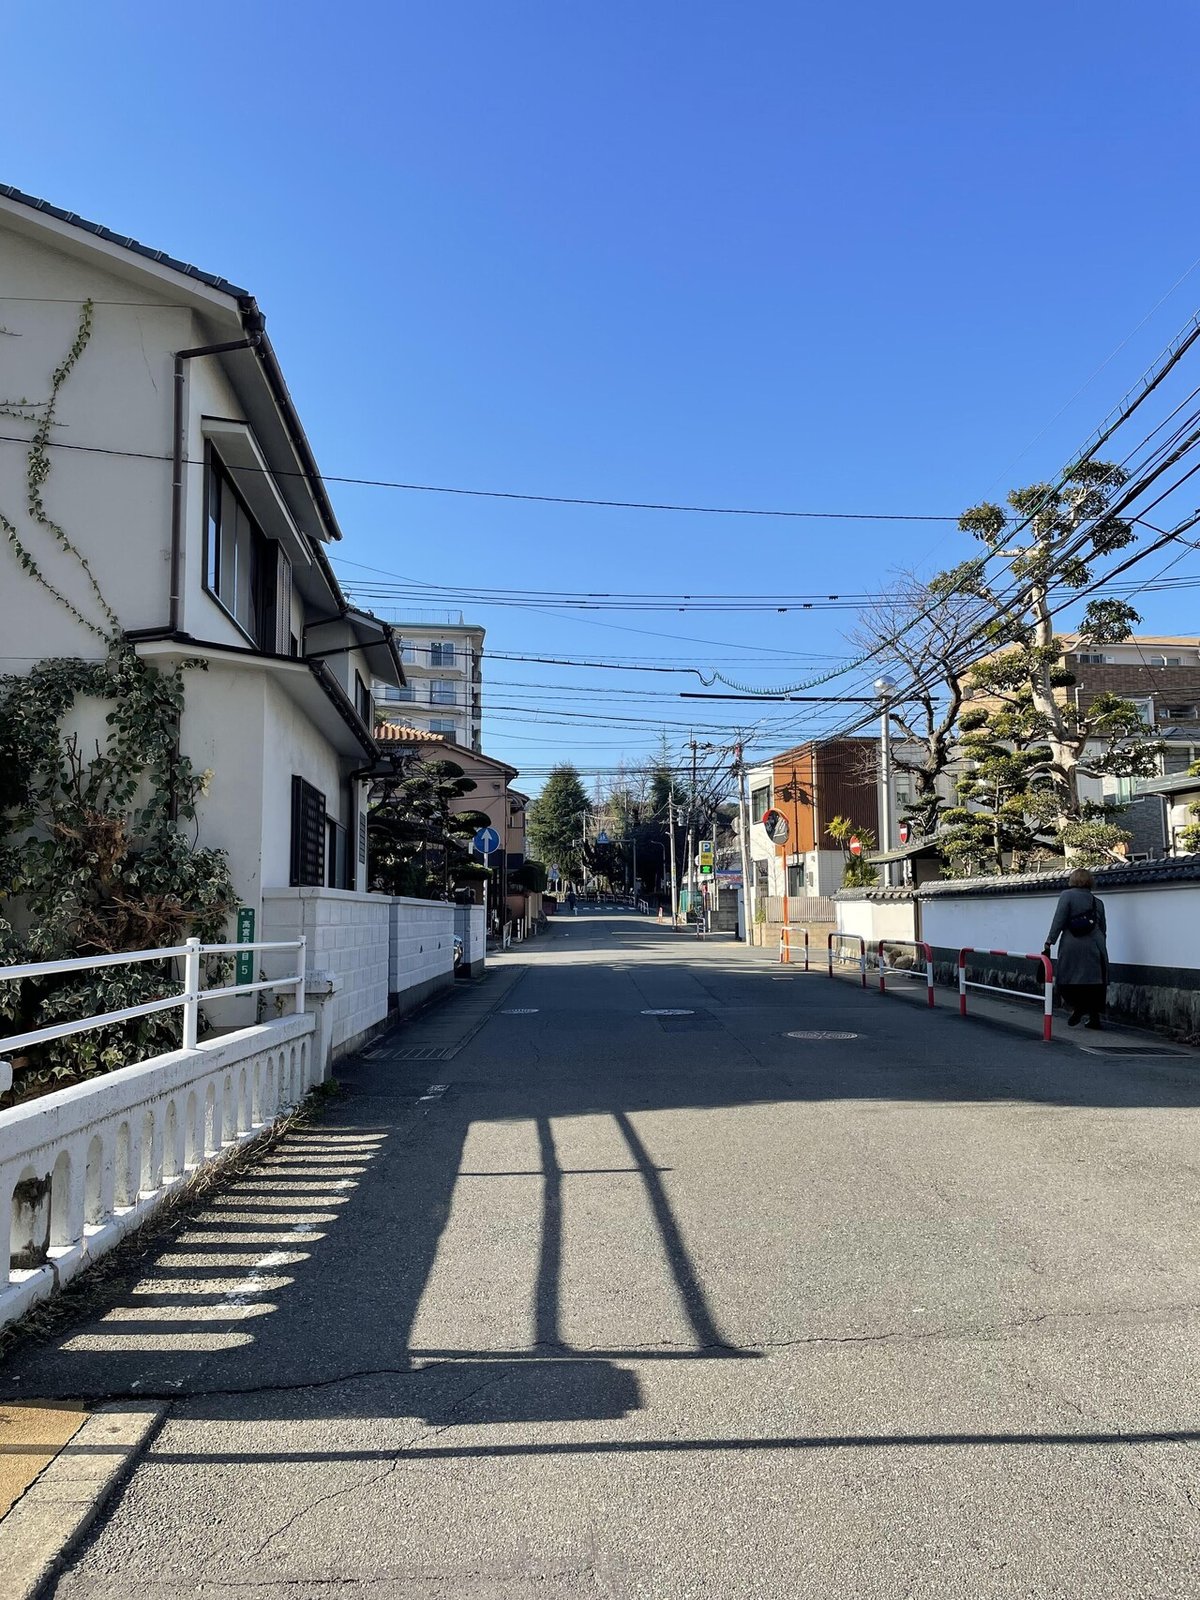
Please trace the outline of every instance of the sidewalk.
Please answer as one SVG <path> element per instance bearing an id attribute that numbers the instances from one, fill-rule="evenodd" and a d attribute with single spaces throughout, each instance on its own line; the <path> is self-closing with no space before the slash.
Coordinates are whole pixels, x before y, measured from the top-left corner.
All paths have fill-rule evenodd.
<path id="1" fill-rule="evenodd" d="M 1146 1059 L 1155 1058 L 1190 1061 L 1200 1067 L 1200 1049 L 1123 1021 L 1105 1018 L 1102 1031 L 1067 1027 L 1068 1008 L 1056 1000 L 1051 1043 L 1072 1047 L 1088 1055 Z M 1043 1008 L 1041 995 L 1031 993 L 1026 1001 L 971 989 L 968 993 L 967 1019 L 992 1024 L 1010 1033 L 1026 1034 L 1041 1043 Z M 755 944 L 748 946 L 740 940 L 730 941 L 756 965 L 777 968 L 777 976 L 862 986 L 858 970 L 851 965 L 836 966 L 833 980 L 828 977 L 826 948 L 813 945 L 809 951 L 809 969 L 805 972 L 803 944 L 793 944 L 791 963 L 779 963 L 777 950 Z M 898 974 L 888 976 L 886 998 L 925 1009 L 927 993 L 924 972 L 918 970 L 910 980 Z M 956 984 L 935 981 L 935 1008 L 941 1010 L 958 1011 L 959 997 Z M 878 972 L 868 951 L 867 991 L 879 996 Z"/>

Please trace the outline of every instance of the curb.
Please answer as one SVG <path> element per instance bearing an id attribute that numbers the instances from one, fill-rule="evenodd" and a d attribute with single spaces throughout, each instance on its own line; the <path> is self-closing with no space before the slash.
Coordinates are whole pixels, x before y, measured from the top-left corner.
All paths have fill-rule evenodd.
<path id="1" fill-rule="evenodd" d="M 0 1522 L 0 1569 L 3 1600 L 34 1600 L 73 1552 L 155 1434 L 166 1413 L 166 1406 L 137 1401 L 108 1405 L 97 1409 Z"/>

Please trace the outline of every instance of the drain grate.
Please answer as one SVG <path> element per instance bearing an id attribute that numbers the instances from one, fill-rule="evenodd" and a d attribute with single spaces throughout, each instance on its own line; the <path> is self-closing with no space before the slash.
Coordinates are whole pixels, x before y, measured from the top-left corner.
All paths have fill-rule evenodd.
<path id="1" fill-rule="evenodd" d="M 645 1016 L 664 1017 L 670 1017 L 691 1016 L 695 1014 L 693 1009 L 652 1008 L 642 1010 L 641 1014 Z"/>
<path id="2" fill-rule="evenodd" d="M 458 1053 L 460 1046 L 413 1046 L 408 1048 L 382 1053 L 373 1053 L 370 1059 L 386 1062 L 415 1061 L 440 1061 L 453 1059 Z"/>
<path id="3" fill-rule="evenodd" d="M 1190 1052 L 1168 1046 L 1115 1044 L 1082 1044 L 1077 1047 L 1089 1054 L 1174 1059 L 1190 1059 Z"/>
<path id="4" fill-rule="evenodd" d="M 794 1039 L 832 1041 L 843 1041 L 857 1039 L 859 1035 L 853 1032 L 830 1031 L 824 1030 L 811 1030 L 807 1031 L 789 1031 L 783 1037 Z"/>

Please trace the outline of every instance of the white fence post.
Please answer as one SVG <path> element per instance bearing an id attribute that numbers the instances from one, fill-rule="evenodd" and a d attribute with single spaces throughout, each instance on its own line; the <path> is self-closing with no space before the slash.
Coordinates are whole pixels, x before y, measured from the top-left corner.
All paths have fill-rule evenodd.
<path id="1" fill-rule="evenodd" d="M 302 935 L 299 941 L 299 945 L 297 965 L 297 980 L 294 993 L 294 1010 L 297 1015 L 305 1011 L 306 953 L 307 940 L 306 936 Z"/>
<path id="2" fill-rule="evenodd" d="M 182 1047 L 186 1050 L 196 1049 L 198 1037 L 198 998 L 200 987 L 200 959 L 201 941 L 197 936 L 186 939 L 186 952 L 184 966 L 184 985 Z"/>

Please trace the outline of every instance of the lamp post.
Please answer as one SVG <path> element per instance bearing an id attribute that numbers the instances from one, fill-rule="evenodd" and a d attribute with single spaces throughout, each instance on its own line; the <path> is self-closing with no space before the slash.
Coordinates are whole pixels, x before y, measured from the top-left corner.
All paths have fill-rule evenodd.
<path id="1" fill-rule="evenodd" d="M 890 705 L 896 690 L 895 682 L 886 677 L 879 677 L 873 685 L 881 705 L 880 738 L 880 829 L 882 850 L 885 855 L 892 847 L 891 747 L 890 740 Z M 893 880 L 892 863 L 886 860 L 883 865 L 883 882 L 885 887 L 890 887 Z"/>

